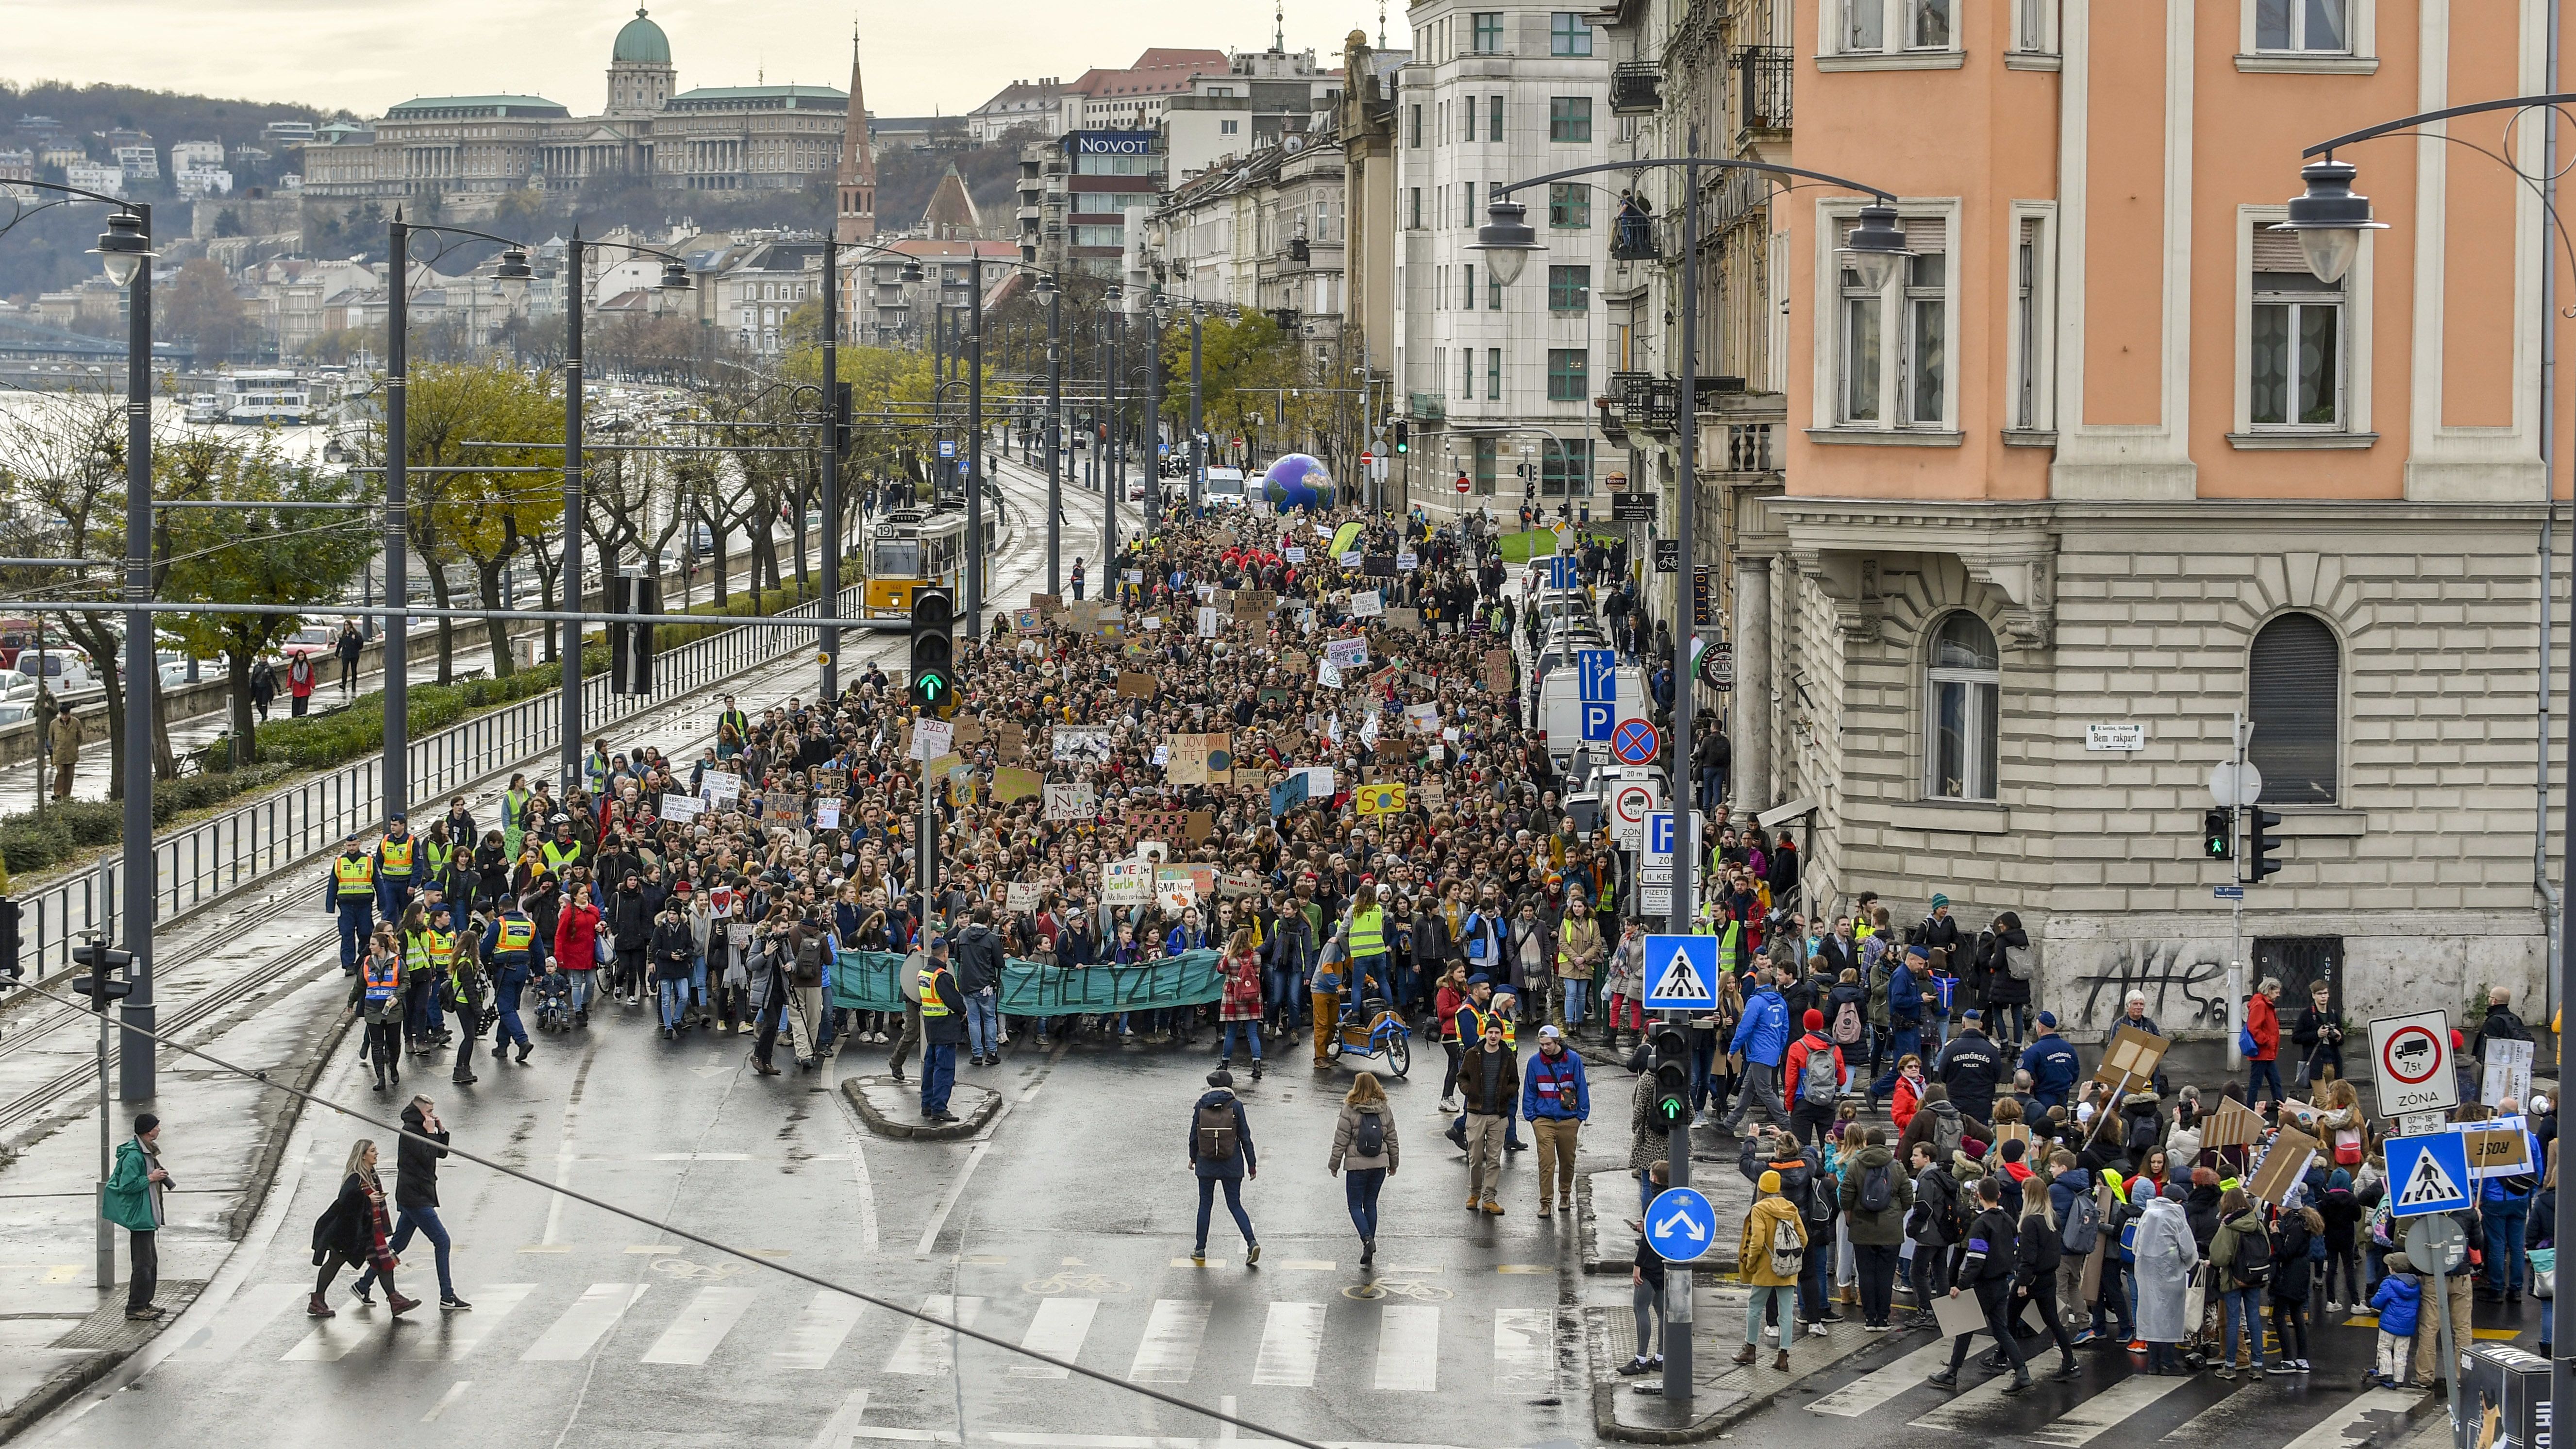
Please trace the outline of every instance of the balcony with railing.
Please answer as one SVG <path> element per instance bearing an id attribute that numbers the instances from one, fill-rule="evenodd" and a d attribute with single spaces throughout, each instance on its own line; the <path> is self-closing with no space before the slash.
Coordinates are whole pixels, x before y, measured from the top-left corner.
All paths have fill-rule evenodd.
<path id="1" fill-rule="evenodd" d="M 1740 100 L 1739 129 L 1746 135 L 1787 133 L 1791 128 L 1795 57 L 1791 48 L 1774 46 L 1745 46 L 1735 51 L 1735 64 L 1740 80 Z"/>
<path id="2" fill-rule="evenodd" d="M 1649 61 L 1623 61 L 1613 65 L 1610 94 L 1611 109 L 1614 114 L 1652 114 L 1660 110 L 1660 65 Z"/>

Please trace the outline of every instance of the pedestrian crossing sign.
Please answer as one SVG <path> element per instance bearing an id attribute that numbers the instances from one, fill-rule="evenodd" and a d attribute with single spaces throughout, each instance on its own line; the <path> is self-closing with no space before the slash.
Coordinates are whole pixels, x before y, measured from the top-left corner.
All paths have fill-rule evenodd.
<path id="1" fill-rule="evenodd" d="M 2465 1139 L 2456 1133 L 2447 1132 L 2411 1137 L 2393 1137 L 2385 1140 L 2388 1181 L 2396 1186 L 2391 1208 L 2392 1217 L 2404 1217 L 2466 1209 L 2471 1205 L 2469 1172 Z"/>
<path id="2" fill-rule="evenodd" d="M 1718 966 L 1716 957 L 1717 937 L 1695 935 L 1650 935 L 1645 938 L 1644 973 L 1648 986 L 1643 1004 L 1650 1010 L 1707 1010 L 1715 1007 Z"/>

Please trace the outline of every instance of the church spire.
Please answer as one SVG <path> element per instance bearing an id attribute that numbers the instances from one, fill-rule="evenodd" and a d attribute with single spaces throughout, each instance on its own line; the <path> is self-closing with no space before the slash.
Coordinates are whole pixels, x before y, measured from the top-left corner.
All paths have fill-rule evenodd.
<path id="1" fill-rule="evenodd" d="M 842 143 L 837 182 L 836 239 L 845 242 L 873 240 L 877 232 L 875 201 L 877 175 L 874 163 L 862 85 L 858 30 L 854 21 L 852 67 L 849 88 L 849 110 Z"/>

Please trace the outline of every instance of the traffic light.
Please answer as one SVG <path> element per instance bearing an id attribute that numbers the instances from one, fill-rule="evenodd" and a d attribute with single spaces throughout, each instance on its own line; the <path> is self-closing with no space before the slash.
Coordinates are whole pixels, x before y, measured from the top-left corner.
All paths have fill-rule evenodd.
<path id="1" fill-rule="evenodd" d="M 1393 449 L 1396 454 L 1401 455 L 1409 453 L 1409 421 L 1397 418 L 1393 425 Z"/>
<path id="2" fill-rule="evenodd" d="M 909 701 L 917 707 L 944 719 L 955 709 L 953 670 L 953 597 L 944 589 L 919 589 L 914 594 L 911 620 Z"/>
<path id="3" fill-rule="evenodd" d="M 2232 858 L 2233 815 L 2231 810 L 2220 808 L 2207 811 L 2204 816 L 2203 851 L 2204 858 L 2212 860 L 2227 860 Z"/>
<path id="4" fill-rule="evenodd" d="M 104 1011 L 108 1003 L 125 998 L 132 991 L 132 984 L 123 977 L 132 964 L 132 952 L 109 948 L 95 941 L 75 948 L 72 954 L 74 963 L 87 969 L 88 975 L 74 980 L 70 985 L 74 991 L 92 999 L 93 1009 Z"/>
<path id="5" fill-rule="evenodd" d="M 1649 1114 L 1658 1130 L 1669 1132 L 1685 1126 L 1691 1117 L 1689 1053 L 1683 1033 L 1678 1026 L 1667 1023 L 1658 1025 L 1650 1035 L 1654 1060 L 1655 1098 Z"/>
<path id="6" fill-rule="evenodd" d="M 2251 816 L 2248 834 L 2248 857 L 2241 877 L 2247 884 L 2260 883 L 2266 877 L 2283 869 L 2283 863 L 2271 855 L 2282 846 L 2282 839 L 2264 833 L 2283 824 L 2279 813 L 2255 809 Z"/>
<path id="7" fill-rule="evenodd" d="M 21 978 L 21 906 L 13 899 L 0 895 L 0 982 L 15 982 Z"/>
<path id="8" fill-rule="evenodd" d="M 639 696 L 652 694 L 653 624 L 648 623 L 613 623 L 608 628 L 612 652 L 611 689 L 614 694 Z M 615 615 L 661 613 L 659 580 L 636 575 L 620 574 L 609 579 L 609 611 Z"/>

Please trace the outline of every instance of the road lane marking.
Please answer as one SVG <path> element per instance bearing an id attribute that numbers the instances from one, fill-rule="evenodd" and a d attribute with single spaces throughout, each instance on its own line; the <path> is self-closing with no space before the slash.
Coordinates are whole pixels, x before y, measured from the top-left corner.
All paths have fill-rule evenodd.
<path id="1" fill-rule="evenodd" d="M 1100 1299 L 1087 1298 L 1050 1298 L 1042 1301 L 1020 1341 L 1021 1348 L 1070 1361 L 1077 1359 L 1095 1317 Z M 1070 1371 L 1047 1363 L 1020 1363 L 1009 1367 L 1009 1377 L 1040 1379 L 1067 1379 Z"/>
<path id="2" fill-rule="evenodd" d="M 1505 1308 L 1496 1310 L 1494 1329 L 1494 1388 L 1500 1392 L 1519 1393 L 1544 1392 L 1553 1387 L 1553 1311 L 1539 1308 Z"/>
<path id="3" fill-rule="evenodd" d="M 1436 1392 L 1440 1309 L 1435 1306 L 1398 1305 L 1382 1308 L 1374 1388 L 1386 1391 Z"/>
<path id="4" fill-rule="evenodd" d="M 1848 1418 L 1858 1418 L 1907 1391 L 1922 1386 L 1927 1375 L 1948 1365 L 1950 1342 L 1947 1338 L 1917 1349 L 1892 1363 L 1856 1378 L 1844 1386 L 1807 1404 L 1809 1412 Z"/>
<path id="5" fill-rule="evenodd" d="M 883 1370 L 888 1375 L 934 1376 L 948 1373 L 952 1366 L 952 1333 L 945 1325 L 913 1318 Z M 939 1319 L 951 1319 L 966 1328 L 974 1327 L 985 1300 L 979 1296 L 955 1298 L 948 1294 L 931 1294 L 924 1299 L 920 1311 Z"/>
<path id="6" fill-rule="evenodd" d="M 780 1365 L 798 1370 L 821 1371 L 864 1314 L 865 1304 L 833 1290 L 819 1290 L 771 1356 Z"/>
<path id="7" fill-rule="evenodd" d="M 1252 1380 L 1254 1385 L 1311 1388 L 1316 1376 L 1327 1310 L 1323 1303 L 1299 1302 L 1272 1302 L 1269 1307 Z"/>
<path id="8" fill-rule="evenodd" d="M 852 1390 L 814 1439 L 808 1449 L 850 1449 L 866 1409 L 870 1391 L 864 1387 Z"/>
<path id="9" fill-rule="evenodd" d="M 2374 1388 L 2346 1403 L 2336 1412 L 2284 1446 L 2283 1449 L 2343 1449 L 2365 1436 L 2375 1427 L 2364 1422 L 2374 1416 L 2387 1416 L 2402 1420 L 2424 1397 L 2423 1393 Z"/>
<path id="10" fill-rule="evenodd" d="M 942 1197 L 926 1224 L 916 1250 L 918 1255 L 927 1255 L 933 1251 L 938 1235 L 977 1167 L 989 1149 L 989 1142 L 978 1142 L 969 1151 L 962 1167 Z"/>
<path id="11" fill-rule="evenodd" d="M 1207 1326 L 1212 1305 L 1205 1300 L 1157 1299 L 1152 1306 L 1142 1338 L 1125 1377 L 1129 1382 L 1183 1384 L 1189 1382 Z"/>
<path id="12" fill-rule="evenodd" d="M 422 1424 L 435 1423 L 452 1404 L 460 1400 L 472 1385 L 472 1380 L 458 1380 L 450 1388 L 420 1420 Z"/>
<path id="13" fill-rule="evenodd" d="M 590 1285 L 575 1302 L 521 1354 L 520 1362 L 565 1362 L 583 1359 L 594 1345 L 651 1286 L 645 1283 L 599 1283 Z"/>
<path id="14" fill-rule="evenodd" d="M 648 1364 L 702 1365 L 755 1299 L 757 1291 L 747 1286 L 719 1285 L 701 1288 L 639 1361 Z"/>
<path id="15" fill-rule="evenodd" d="M 279 1316 L 286 1307 L 309 1296 L 310 1283 L 277 1283 L 243 1287 L 206 1325 L 189 1336 L 171 1357 L 177 1361 L 212 1362 L 227 1360 Z"/>
<path id="16" fill-rule="evenodd" d="M 2061 1449 L 2081 1449 L 2107 1430 L 2125 1423 L 2173 1391 L 2195 1381 L 2195 1376 L 2167 1376 L 2133 1373 L 2102 1393 L 2089 1397 L 2049 1423 L 2028 1433 L 2029 1439 Z"/>
<path id="17" fill-rule="evenodd" d="M 402 1357 L 413 1360 L 454 1361 L 465 1357 L 532 1293 L 537 1285 L 529 1283 L 485 1284 L 474 1289 L 475 1309 L 461 1313 L 443 1313 L 434 1329 L 426 1324 L 417 1336 L 407 1332 Z"/>

